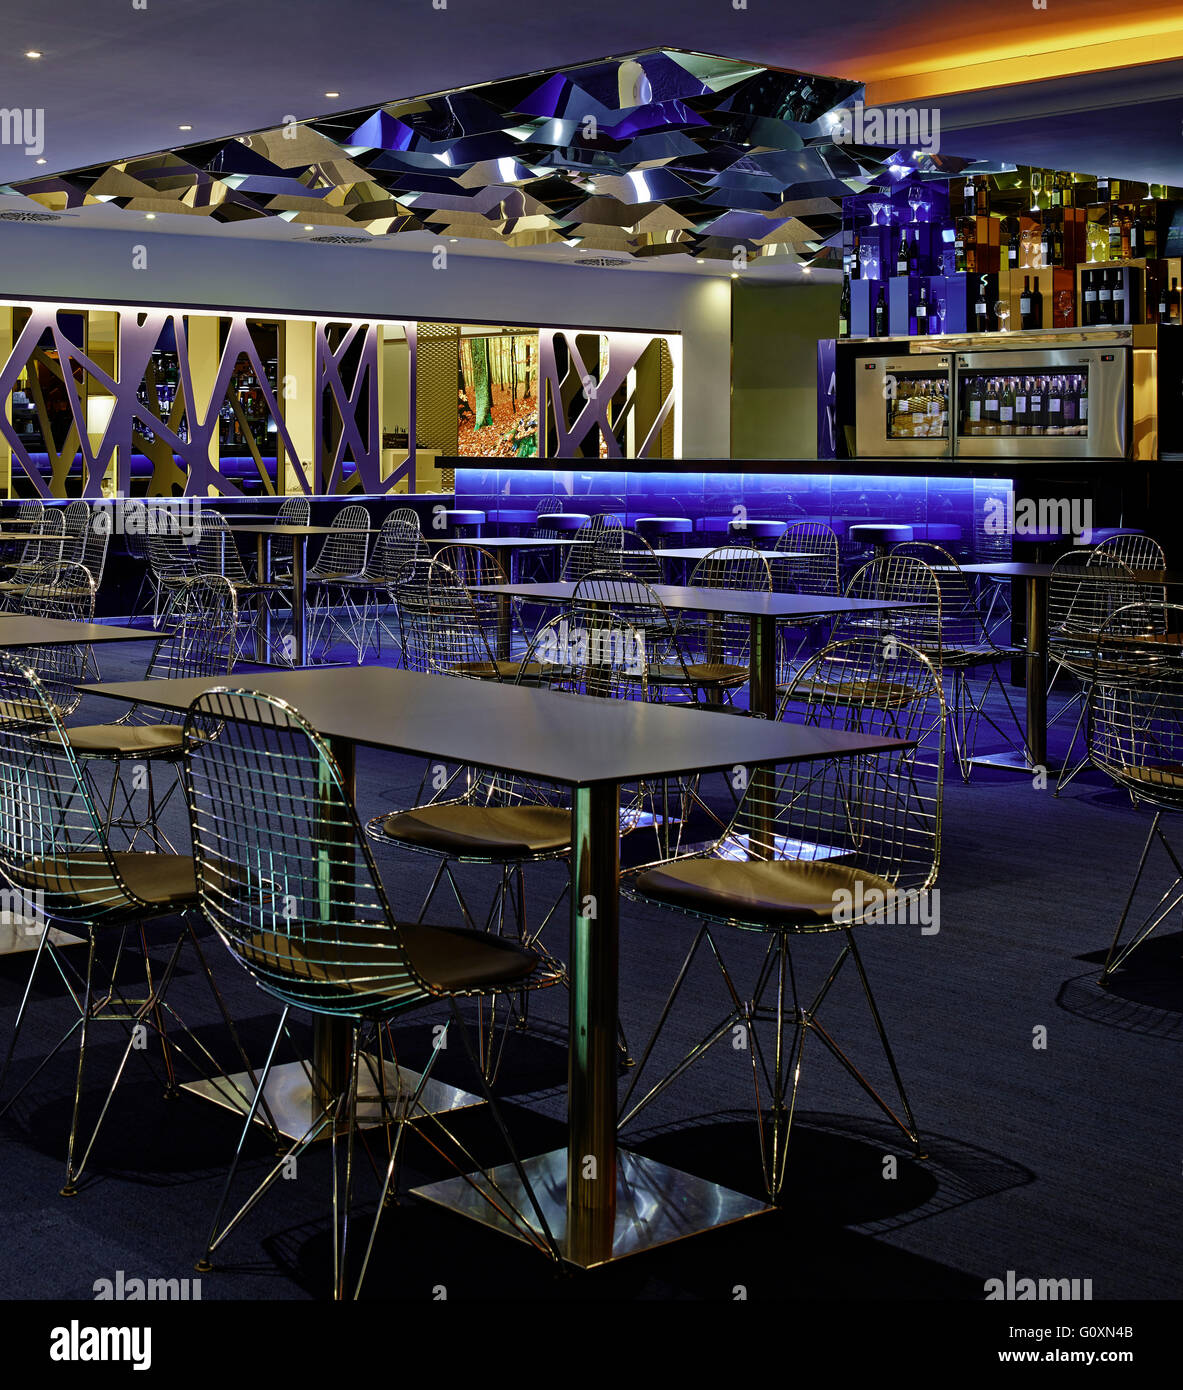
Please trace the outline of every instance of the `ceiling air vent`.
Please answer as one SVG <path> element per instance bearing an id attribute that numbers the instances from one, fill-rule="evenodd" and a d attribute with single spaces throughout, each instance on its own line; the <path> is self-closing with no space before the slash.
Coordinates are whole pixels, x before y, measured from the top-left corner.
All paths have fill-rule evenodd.
<path id="1" fill-rule="evenodd" d="M 39 223 L 56 222 L 62 219 L 62 215 L 48 212 L 40 212 L 5 210 L 0 212 L 0 221 L 31 223 Z"/>
<path id="2" fill-rule="evenodd" d="M 633 265 L 634 261 L 630 257 L 620 256 L 580 256 L 573 263 L 580 266 L 605 269 L 625 268 Z"/>
<path id="3" fill-rule="evenodd" d="M 346 234 L 327 234 L 308 237 L 303 239 L 310 242 L 337 245 L 361 245 L 370 244 L 372 238 L 368 236 L 358 236 Z"/>

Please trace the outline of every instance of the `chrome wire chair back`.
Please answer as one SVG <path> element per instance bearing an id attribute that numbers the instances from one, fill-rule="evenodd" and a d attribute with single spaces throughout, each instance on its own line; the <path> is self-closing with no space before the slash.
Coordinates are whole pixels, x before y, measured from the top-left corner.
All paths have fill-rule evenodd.
<path id="1" fill-rule="evenodd" d="M 62 563 L 86 564 L 87 539 L 91 516 L 90 506 L 85 500 L 77 499 L 68 504 L 63 510 L 63 528 L 64 542 L 61 548 Z"/>
<path id="2" fill-rule="evenodd" d="M 311 521 L 311 509 L 309 497 L 300 494 L 286 496 L 278 509 L 276 520 L 278 525 L 309 526 Z M 295 538 L 284 536 L 272 536 L 270 543 L 271 576 L 275 578 L 281 575 L 291 575 Z"/>
<path id="3" fill-rule="evenodd" d="M 1138 613 L 1147 600 L 1157 598 L 1137 620 L 1166 624 L 1165 590 L 1136 581 L 1133 569 L 1112 551 L 1090 550 L 1074 550 L 1056 560 L 1049 584 L 1048 657 L 1055 670 L 1048 688 L 1053 689 L 1062 674 L 1074 678 L 1079 688 L 1049 722 L 1054 723 L 1077 711 L 1063 767 L 1057 777 L 1056 793 L 1069 784 L 1090 762 L 1087 724 L 1090 714 L 1089 687 L 1101 673 L 1099 663 L 1109 652 L 1110 644 L 1098 649 L 1098 634 L 1107 630 L 1110 640 L 1116 637 L 1127 613 Z M 1084 749 L 1074 760 L 1073 752 L 1084 730 Z M 1138 542 L 1147 538 L 1122 536 L 1113 539 Z M 1136 544 L 1128 553 L 1142 549 Z"/>
<path id="4" fill-rule="evenodd" d="M 548 687 L 559 691 L 610 699 L 638 699 L 644 701 L 652 698 L 649 675 L 649 653 L 644 629 L 630 623 L 624 613 L 632 610 L 628 604 L 613 607 L 591 602 L 572 604 L 569 613 L 552 618 L 531 639 L 522 670 L 542 667 Z M 517 683 L 538 683 L 536 679 Z"/>
<path id="5" fill-rule="evenodd" d="M 925 652 L 939 672 L 943 669 L 942 631 L 943 617 L 940 585 L 936 572 L 927 564 L 913 556 L 892 552 L 866 562 L 852 575 L 845 592 L 848 598 L 894 602 L 907 606 L 866 615 L 847 615 L 836 622 L 835 636 L 864 636 L 871 633 L 911 645 Z"/>
<path id="6" fill-rule="evenodd" d="M 696 701 L 704 673 L 692 674 L 682 639 L 680 624 L 650 584 L 642 578 L 612 570 L 591 571 L 578 581 L 569 608 L 572 631 L 590 633 L 609 618 L 618 627 L 635 631 L 644 645 L 640 657 L 645 670 L 645 684 L 654 699 L 678 690 Z"/>
<path id="7" fill-rule="evenodd" d="M 20 649 L 18 659 L 22 666 L 35 672 L 45 696 L 53 701 L 59 717 L 64 718 L 76 709 L 82 697 L 77 685 L 98 678 L 90 643 L 61 643 Z M 87 569 L 79 563 L 57 567 L 43 580 L 30 583 L 17 602 L 15 610 L 23 615 L 89 624 L 94 618 L 96 594 L 94 581 Z"/>
<path id="8" fill-rule="evenodd" d="M 562 512 L 564 508 L 563 500 L 554 496 L 540 499 L 536 511 L 536 520 L 533 533 L 535 537 L 552 540 L 559 538 L 559 532 L 552 526 L 548 526 L 545 521 L 545 517 L 552 514 Z"/>
<path id="9" fill-rule="evenodd" d="M 560 577 L 563 582 L 575 582 L 594 570 L 620 570 L 624 539 L 624 529 L 619 520 L 610 514 L 598 514 L 580 527 L 565 554 Z"/>
<path id="10" fill-rule="evenodd" d="M 631 1120 L 720 1040 L 742 1030 L 750 1056 L 765 1188 L 771 1201 L 780 1198 L 808 1036 L 817 1037 L 919 1152 L 921 1138 L 853 935 L 853 927 L 906 923 L 921 910 L 936 879 L 940 860 L 945 722 L 940 678 L 927 655 L 902 643 L 891 654 L 873 637 L 834 641 L 806 662 L 782 703 L 780 715 L 816 728 L 878 735 L 901 743 L 890 751 L 814 761 L 752 776 L 730 824 L 712 846 L 625 872 L 625 894 L 692 915 L 700 925 L 624 1099 L 622 1125 Z M 636 1102 L 632 1099 L 703 943 L 722 974 L 734 1009 Z M 889 1101 L 841 1046 L 819 1012 L 847 960 L 857 974 L 899 1101 Z M 769 944 L 751 985 L 736 978 L 724 960 L 725 927 L 765 934 Z M 823 974 L 816 992 L 806 988 L 803 968 L 794 958 L 794 939 L 834 933 L 843 939 L 837 959 Z"/>
<path id="11" fill-rule="evenodd" d="M 712 614 L 685 614 L 680 624 L 680 637 L 688 664 L 714 676 L 706 688 L 709 702 L 717 704 L 733 700 L 735 692 L 747 684 L 750 656 L 751 627 L 746 615 Z M 688 580 L 689 587 L 735 590 L 745 592 L 773 592 L 773 577 L 768 563 L 750 543 L 732 543 L 716 548 L 695 564 Z"/>
<path id="12" fill-rule="evenodd" d="M 380 657 L 384 637 L 399 651 L 401 644 L 396 621 L 393 627 L 382 610 L 395 603 L 395 590 L 400 570 L 416 561 L 429 562 L 431 553 L 422 536 L 418 514 L 409 508 L 398 508 L 389 513 L 382 523 L 361 582 L 361 615 L 359 633 L 359 648 L 362 652 L 372 644 Z"/>
<path id="13" fill-rule="evenodd" d="M 636 531 L 630 528 L 622 528 L 619 566 L 621 573 L 643 581 L 650 585 L 660 585 L 665 579 L 660 558 L 648 541 Z"/>
<path id="14" fill-rule="evenodd" d="M 361 575 L 365 571 L 369 545 L 368 530 L 371 524 L 368 510 L 361 504 L 349 504 L 339 509 L 330 524 L 330 531 L 314 564 L 307 573 L 310 580 L 340 580 Z"/>
<path id="15" fill-rule="evenodd" d="M 217 690 L 198 697 L 186 725 L 186 778 L 198 889 L 204 913 L 229 951 L 262 990 L 283 1003 L 283 1014 L 255 1095 L 265 1092 L 275 1051 L 292 1007 L 349 1024 L 348 1067 L 333 1077 L 314 1070 L 314 1094 L 320 1099 L 306 1134 L 296 1139 L 284 1159 L 296 1156 L 326 1128 L 333 1139 L 334 1294 L 344 1298 L 351 1283 L 346 1252 L 361 1069 L 368 1068 L 377 1086 L 378 1122 L 387 1137 L 378 1206 L 352 1295 L 360 1293 L 387 1193 L 396 1177 L 403 1127 L 436 1125 L 469 1160 L 468 1152 L 420 1102 L 439 1048 L 407 1095 L 401 1080 L 390 1089 L 383 1047 L 391 1020 L 417 1006 L 444 1001 L 474 1063 L 476 1058 L 456 1004 L 464 996 L 481 998 L 558 983 L 558 976 L 538 954 L 513 942 L 478 933 L 402 921 L 393 909 L 362 829 L 340 766 L 329 745 L 294 709 L 277 699 L 250 690 Z M 511 1144 L 511 1159 L 531 1203 L 538 1230 L 510 1202 L 508 1210 L 524 1237 L 553 1256 L 555 1244 Z M 218 1229 L 237 1168 L 237 1155 L 213 1223 L 202 1268 L 239 1218 Z M 340 1133 L 348 1135 L 343 1200 L 338 1197 L 337 1146 Z M 238 1214 L 250 1209 L 281 1172 L 282 1164 L 269 1173 Z M 477 1074 L 507 1144 L 509 1138 L 478 1064 Z M 361 1057 L 362 1029 L 370 1029 L 373 1056 Z M 243 1131 L 247 1134 L 256 1110 L 252 1104 Z M 505 1196 L 491 1179 L 494 1202 Z"/>
<path id="16" fill-rule="evenodd" d="M 486 680 L 514 679 L 518 664 L 507 655 L 498 659 L 496 633 L 490 631 L 489 613 L 478 609 L 466 584 L 453 568 L 436 557 L 426 561 L 417 560 L 403 567 L 395 587 L 403 657 L 406 669 Z"/>
<path id="17" fill-rule="evenodd" d="M 202 509 L 200 520 L 200 533 L 197 548 L 198 572 L 203 575 L 222 575 L 237 588 L 245 588 L 250 582 L 241 555 L 225 515 L 211 508 L 207 507 Z"/>
<path id="18" fill-rule="evenodd" d="M 1151 536 L 1138 532 L 1120 532 L 1092 546 L 1089 562 L 1103 565 L 1115 563 L 1123 564 L 1136 571 L 1166 571 L 1165 553 L 1160 543 Z"/>
<path id="19" fill-rule="evenodd" d="M 840 562 L 838 538 L 829 526 L 822 522 L 791 521 L 776 543 L 774 550 L 785 553 L 785 558 L 773 561 L 771 566 L 775 588 L 782 591 L 836 597 L 840 594 Z"/>
<path id="20" fill-rule="evenodd" d="M 1137 870 L 1107 953 L 1100 981 L 1104 985 L 1155 930 L 1183 904 L 1183 865 L 1165 830 L 1164 818 L 1183 811 L 1183 605 L 1144 601 L 1116 610 L 1097 634 L 1094 673 L 1088 684 L 1089 715 L 1086 723 L 1089 760 L 1153 814 Z M 1173 879 L 1126 941 L 1122 941 L 1155 842 L 1164 849 L 1173 871 Z"/>
<path id="21" fill-rule="evenodd" d="M 14 568 L 17 575 L 43 571 L 47 567 L 55 567 L 61 563 L 66 544 L 64 511 L 58 508 L 44 508 L 35 518 L 38 536 L 24 543 L 21 556 Z"/>

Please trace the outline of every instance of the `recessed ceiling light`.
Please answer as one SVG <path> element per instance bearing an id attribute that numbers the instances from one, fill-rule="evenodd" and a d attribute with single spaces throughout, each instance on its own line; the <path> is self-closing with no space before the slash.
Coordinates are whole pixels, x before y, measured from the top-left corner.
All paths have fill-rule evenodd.
<path id="1" fill-rule="evenodd" d="M 307 231 L 312 231 L 315 229 L 313 224 L 304 224 L 303 229 Z"/>
<path id="2" fill-rule="evenodd" d="M 42 157 L 37 159 L 36 162 L 39 165 L 43 165 L 47 163 L 46 159 Z"/>
<path id="3" fill-rule="evenodd" d="M 738 278 L 738 273 L 732 273 L 730 276 L 731 279 L 734 280 Z"/>
<path id="4" fill-rule="evenodd" d="M 323 95 L 327 98 L 338 98 L 341 94 L 337 91 L 326 91 Z"/>
<path id="5" fill-rule="evenodd" d="M 155 220 L 156 214 L 150 212 L 145 214 L 146 220 Z"/>
<path id="6" fill-rule="evenodd" d="M 801 268 L 805 274 L 811 273 L 812 266 L 806 265 Z"/>
<path id="7" fill-rule="evenodd" d="M 189 131 L 193 128 L 191 124 L 183 124 L 179 125 L 178 129 L 182 131 Z"/>
<path id="8" fill-rule="evenodd" d="M 38 50 L 27 50 L 24 56 L 29 59 L 38 59 L 43 56 L 42 52 Z"/>
<path id="9" fill-rule="evenodd" d="M 449 238 L 449 243 L 453 244 L 457 243 L 459 239 L 457 238 Z"/>

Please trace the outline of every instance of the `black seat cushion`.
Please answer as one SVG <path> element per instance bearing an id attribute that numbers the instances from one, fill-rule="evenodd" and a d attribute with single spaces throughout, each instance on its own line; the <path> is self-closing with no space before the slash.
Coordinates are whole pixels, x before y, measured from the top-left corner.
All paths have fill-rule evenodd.
<path id="1" fill-rule="evenodd" d="M 97 724 L 68 727 L 66 732 L 71 746 L 77 754 L 97 756 L 148 756 L 182 751 L 184 743 L 182 726 L 178 724 L 168 725 Z"/>
<path id="2" fill-rule="evenodd" d="M 673 862 L 642 872 L 635 880 L 636 889 L 644 895 L 692 911 L 753 923 L 814 928 L 833 922 L 837 891 L 846 890 L 856 902 L 860 883 L 863 903 L 874 904 L 877 890 L 887 895 L 880 902 L 888 903 L 899 894 L 889 881 L 855 866 L 833 860 L 743 860 L 700 858 Z"/>
<path id="3" fill-rule="evenodd" d="M 392 839 L 451 855 L 490 855 L 511 858 L 568 851 L 571 838 L 571 818 L 568 810 L 543 806 L 490 807 L 466 805 L 431 805 L 388 815 L 381 823 L 383 832 Z"/>
<path id="4" fill-rule="evenodd" d="M 101 851 L 81 850 L 56 856 L 40 857 L 28 861 L 14 875 L 21 887 L 45 892 L 59 909 L 71 906 L 81 911 L 89 907 L 112 911 L 118 909 L 121 893 Z M 136 899 L 164 911 L 178 910 L 195 902 L 198 894 L 192 856 L 128 851 L 114 853 L 112 857 L 120 875 Z"/>

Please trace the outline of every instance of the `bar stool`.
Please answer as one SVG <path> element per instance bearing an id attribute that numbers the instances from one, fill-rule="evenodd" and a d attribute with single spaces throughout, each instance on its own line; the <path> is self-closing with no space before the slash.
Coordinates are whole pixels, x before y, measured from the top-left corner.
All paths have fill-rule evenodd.
<path id="1" fill-rule="evenodd" d="M 568 534 L 576 532 L 591 520 L 590 515 L 582 513 L 555 512 L 545 514 L 538 518 L 538 522 L 548 528 L 560 533 Z"/>
<path id="2" fill-rule="evenodd" d="M 869 545 L 873 547 L 877 557 L 885 555 L 893 545 L 914 540 L 915 530 L 911 525 L 877 523 L 860 523 L 850 526 L 848 535 L 852 541 L 862 545 Z"/>
<path id="3" fill-rule="evenodd" d="M 733 518 L 728 525 L 729 534 L 739 538 L 745 538 L 753 542 L 764 540 L 775 541 L 787 530 L 787 522 L 778 520 L 745 518 Z"/>
<path id="4" fill-rule="evenodd" d="M 963 530 L 960 525 L 949 523 L 930 523 L 913 526 L 913 539 L 920 541 L 926 541 L 939 544 L 947 542 L 956 542 L 962 540 Z"/>
<path id="5" fill-rule="evenodd" d="M 668 537 L 683 535 L 693 532 L 693 523 L 690 518 L 679 516 L 643 516 L 636 519 L 635 526 L 636 532 L 652 545 L 659 548 L 669 543 Z"/>
<path id="6" fill-rule="evenodd" d="M 501 530 L 503 534 L 524 534 L 536 525 L 537 515 L 533 509 L 503 508 L 492 511 L 487 514 L 487 520 Z"/>
<path id="7" fill-rule="evenodd" d="M 479 537 L 483 526 L 486 521 L 486 513 L 480 510 L 454 509 L 443 509 L 441 513 L 446 522 L 446 534 L 456 536 L 463 534 L 470 528 L 474 536 Z"/>

